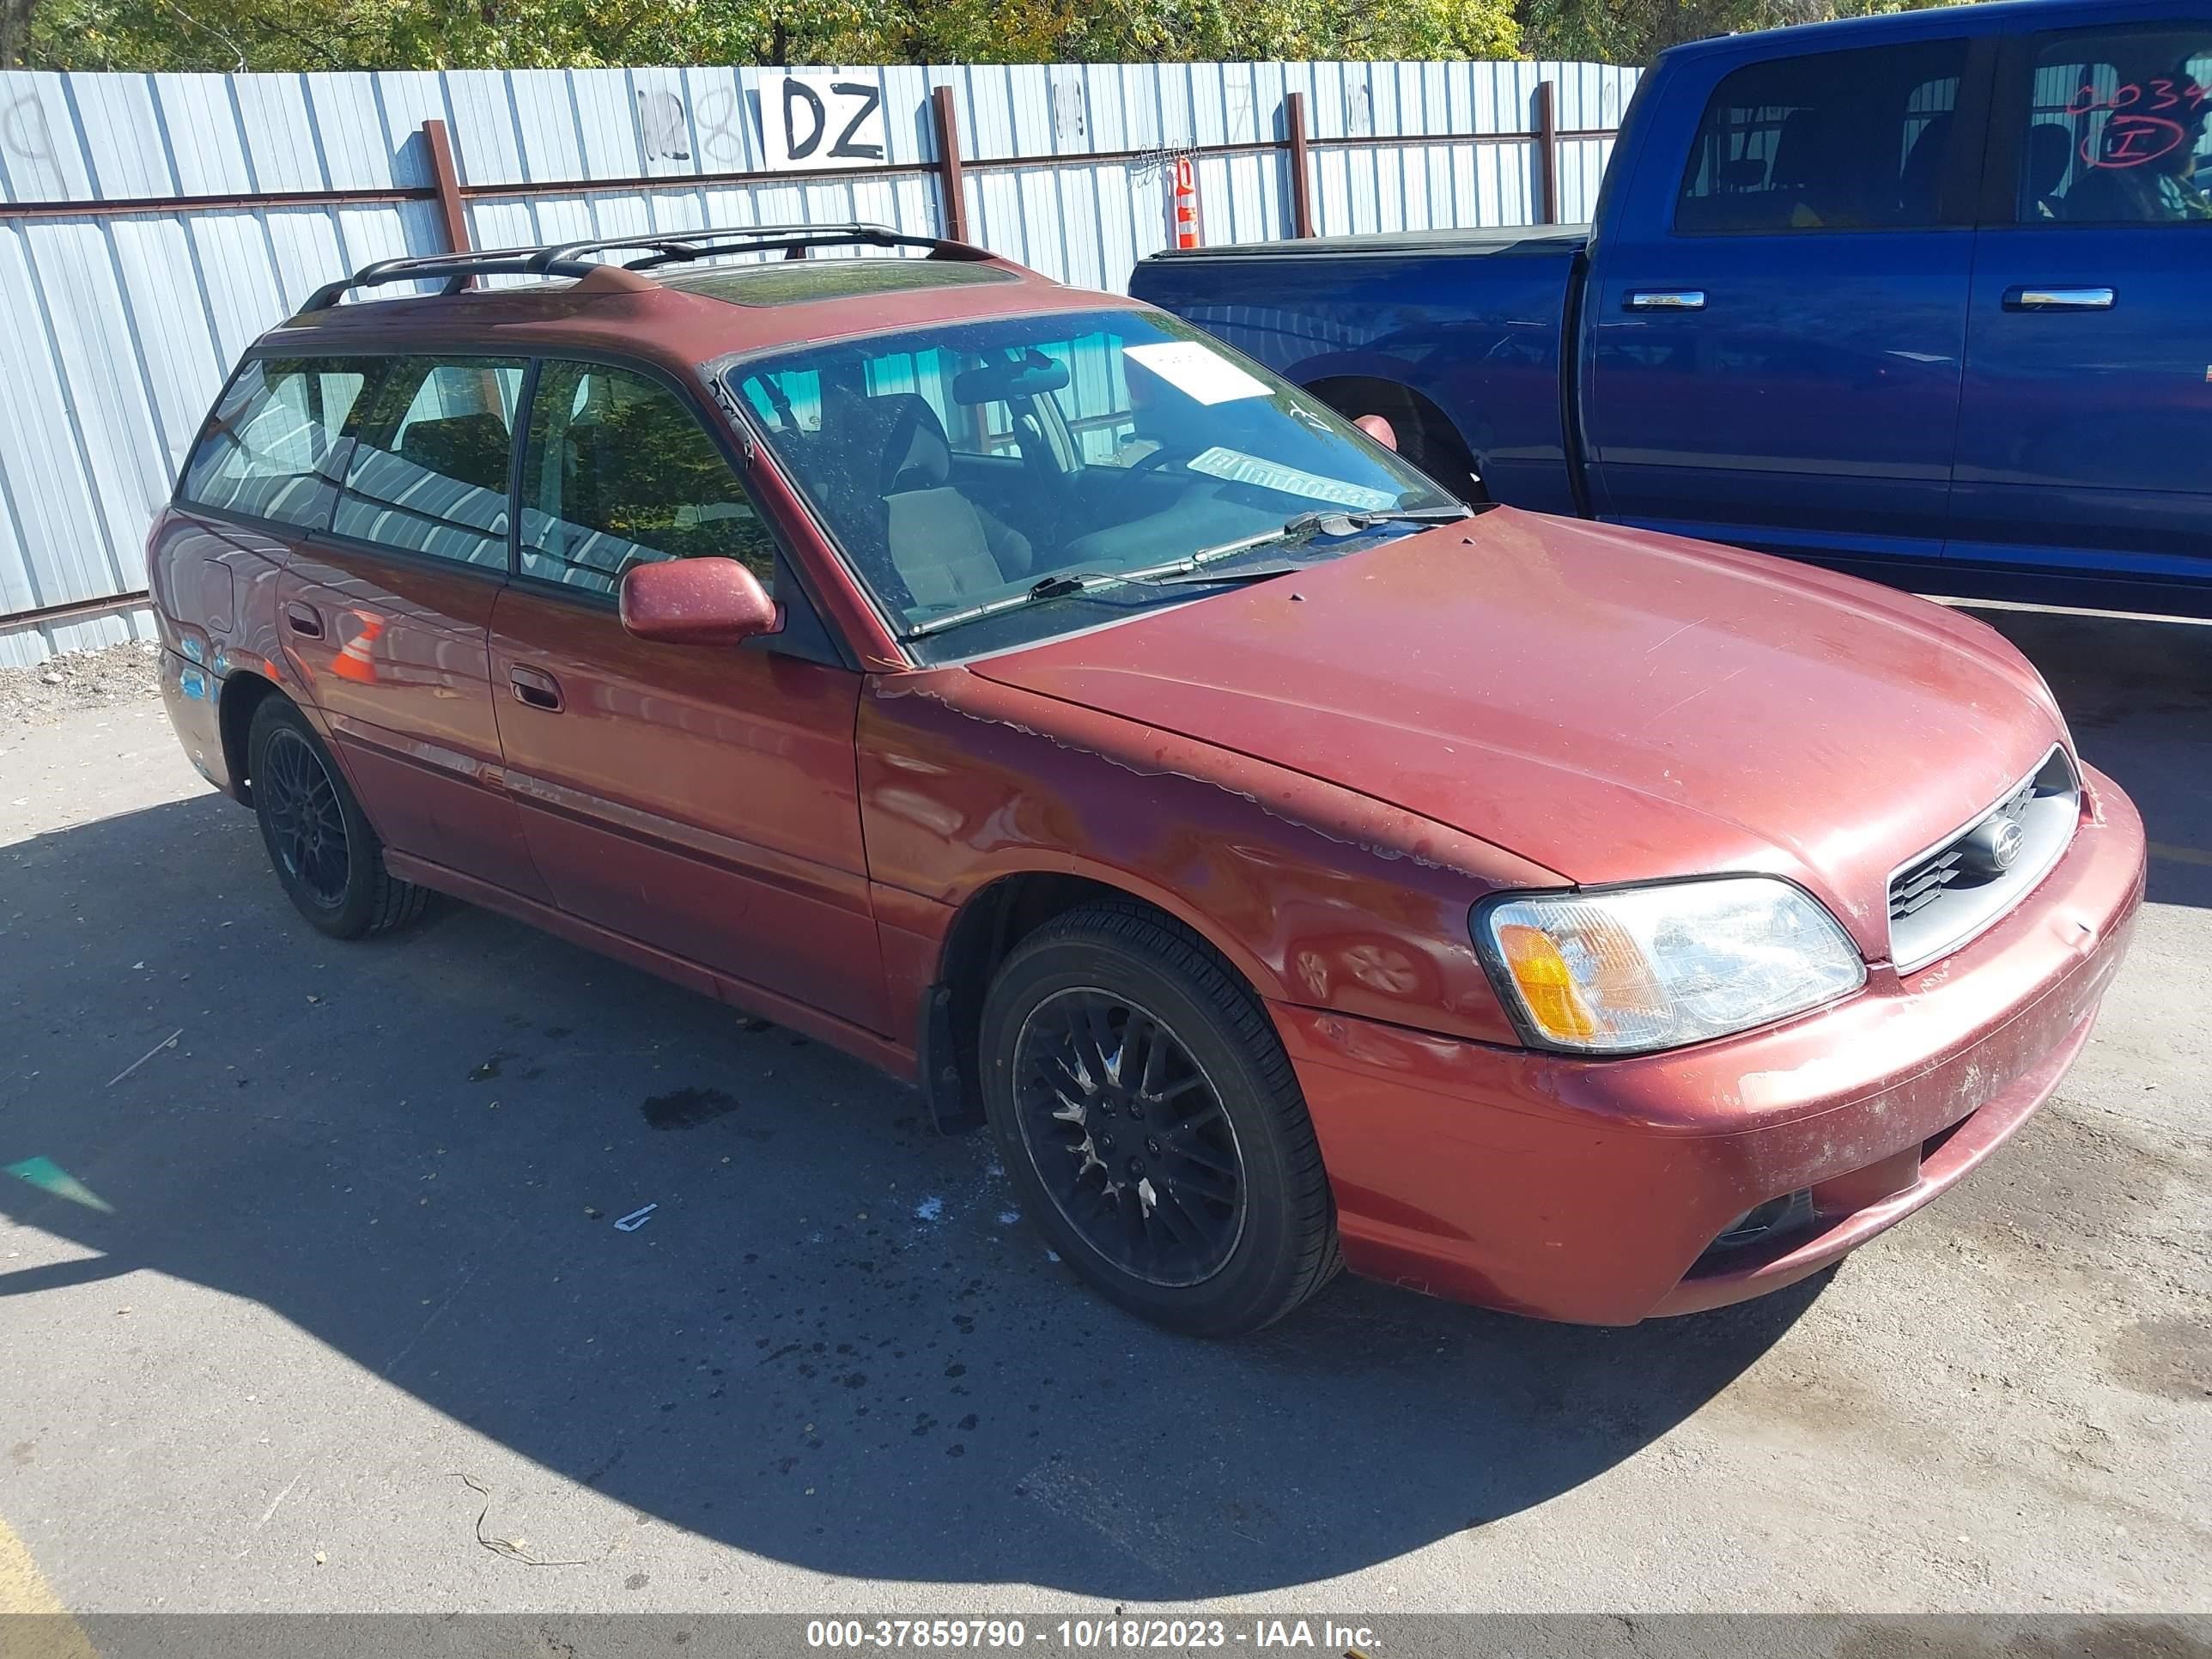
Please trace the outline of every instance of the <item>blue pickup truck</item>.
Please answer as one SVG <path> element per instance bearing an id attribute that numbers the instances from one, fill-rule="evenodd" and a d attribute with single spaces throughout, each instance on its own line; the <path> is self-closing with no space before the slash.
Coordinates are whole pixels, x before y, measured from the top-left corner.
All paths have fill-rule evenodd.
<path id="1" fill-rule="evenodd" d="M 1665 52 L 1643 80 L 1625 120 L 1590 228 L 1406 234 L 1170 252 L 1137 266 L 1133 292 L 1206 329 L 1352 414 L 1386 416 L 1410 459 L 1468 495 L 1758 547 L 1929 592 L 2173 611 L 2212 611 L 2212 0 L 2017 0 L 1717 38 Z"/>

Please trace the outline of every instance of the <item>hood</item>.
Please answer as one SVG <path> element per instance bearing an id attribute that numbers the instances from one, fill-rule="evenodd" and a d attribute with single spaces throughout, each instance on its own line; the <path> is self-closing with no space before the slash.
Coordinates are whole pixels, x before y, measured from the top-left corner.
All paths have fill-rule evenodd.
<path id="1" fill-rule="evenodd" d="M 1790 876 L 1822 897 L 1872 957 L 1887 954 L 1887 884 L 1891 871 L 1991 805 L 2033 769 L 2063 730 L 2039 677 L 2011 646 L 1980 623 L 1899 592 L 1765 556 L 1680 539 L 1497 508 L 1469 520 L 1121 624 L 974 662 L 970 672 L 1005 684 L 1179 733 L 1331 782 L 1458 829 L 1585 885 L 1747 869 Z"/>

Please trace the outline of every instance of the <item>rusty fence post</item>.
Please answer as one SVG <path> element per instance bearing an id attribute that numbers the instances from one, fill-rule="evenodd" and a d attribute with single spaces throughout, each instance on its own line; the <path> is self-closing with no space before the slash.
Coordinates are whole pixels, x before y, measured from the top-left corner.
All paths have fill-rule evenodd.
<path id="1" fill-rule="evenodd" d="M 450 252 L 471 252 L 472 245 L 465 213 L 453 150 L 446 123 L 441 119 L 429 119 L 423 122 L 422 131 L 428 153 L 435 192 Z"/>
<path id="2" fill-rule="evenodd" d="M 1309 239 L 1316 234 L 1313 210 L 1309 130 L 1306 116 L 1306 94 L 1294 89 L 1286 94 L 1285 107 L 1285 141 L 1288 149 L 1294 236 Z"/>
<path id="3" fill-rule="evenodd" d="M 945 238 L 955 241 L 968 242 L 969 236 L 958 128 L 953 88 L 942 83 L 933 89 L 932 96 L 933 119 L 938 154 L 937 168 L 943 204 L 941 222 Z"/>
<path id="4" fill-rule="evenodd" d="M 1559 222 L 1560 208 L 1559 176 L 1559 149 L 1555 82 L 1547 79 L 1539 82 L 1534 94 L 1534 121 L 1537 153 L 1540 222 L 1551 225 Z"/>

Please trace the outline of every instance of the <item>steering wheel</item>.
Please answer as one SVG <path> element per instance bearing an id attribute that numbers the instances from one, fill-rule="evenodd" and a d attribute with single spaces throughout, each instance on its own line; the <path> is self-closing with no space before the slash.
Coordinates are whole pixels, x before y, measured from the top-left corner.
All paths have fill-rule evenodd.
<path id="1" fill-rule="evenodd" d="M 1194 448 L 1161 446 L 1125 468 L 1126 476 L 1133 477 L 1156 471 L 1171 461 L 1192 459 L 1201 452 Z"/>

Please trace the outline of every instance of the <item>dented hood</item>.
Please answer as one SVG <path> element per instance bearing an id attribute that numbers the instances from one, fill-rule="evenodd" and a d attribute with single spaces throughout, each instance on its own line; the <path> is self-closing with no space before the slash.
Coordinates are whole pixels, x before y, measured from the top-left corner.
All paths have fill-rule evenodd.
<path id="1" fill-rule="evenodd" d="M 1991 805 L 2037 764 L 2063 729 L 2039 677 L 1992 629 L 1940 607 L 1864 583 L 1735 550 L 1498 508 L 1475 518 L 1123 623 L 971 663 L 975 675 L 1238 751 L 1425 815 L 1587 884 L 1748 869 L 1791 876 L 1826 901 L 1872 956 L 1886 953 L 1889 872 Z"/>

